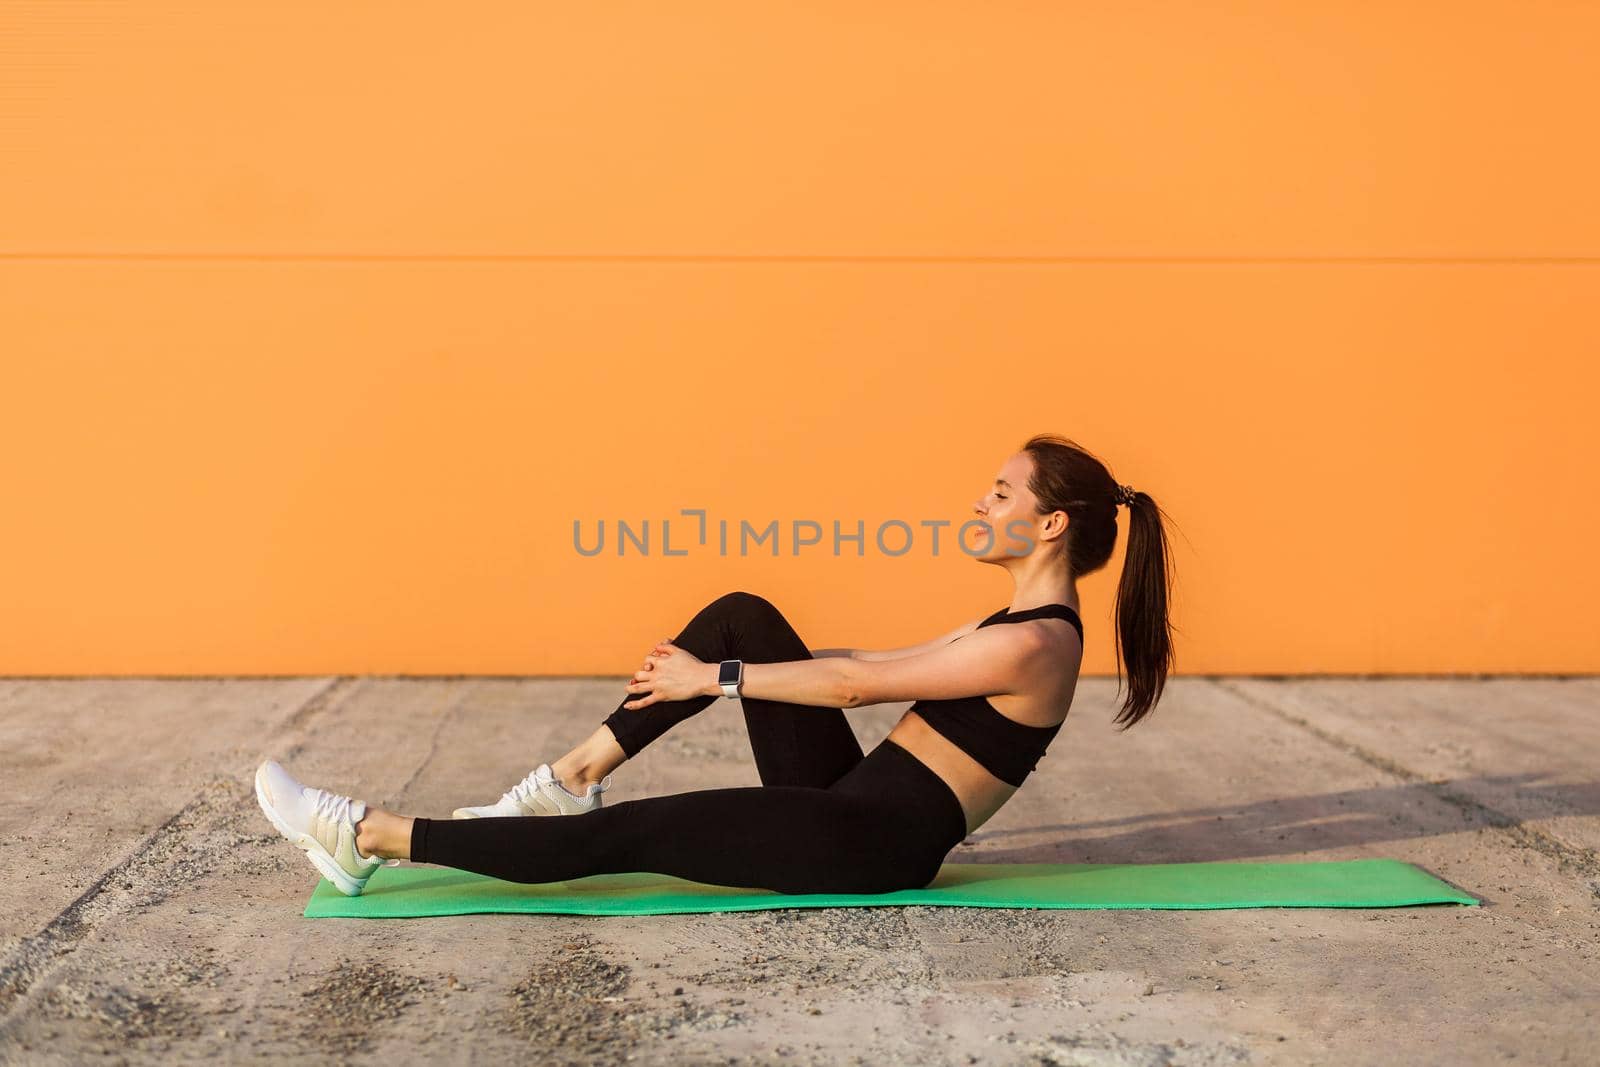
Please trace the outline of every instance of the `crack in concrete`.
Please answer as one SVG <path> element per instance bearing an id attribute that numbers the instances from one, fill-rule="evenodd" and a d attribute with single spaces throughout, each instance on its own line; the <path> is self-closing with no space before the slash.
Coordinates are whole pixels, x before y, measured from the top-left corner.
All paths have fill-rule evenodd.
<path id="1" fill-rule="evenodd" d="M 1436 782 L 1400 763 L 1346 739 L 1300 716 L 1287 711 L 1225 679 L 1211 678 L 1210 683 L 1285 722 L 1297 727 L 1374 768 L 1421 787 L 1438 799 L 1476 818 L 1483 824 L 1506 835 L 1515 846 L 1531 849 L 1557 861 L 1559 871 L 1574 869 L 1586 877 L 1600 876 L 1600 856 L 1595 849 L 1570 844 L 1545 831 L 1528 826 L 1525 822 L 1463 793 L 1450 789 L 1447 782 Z"/>
<path id="2" fill-rule="evenodd" d="M 399 805 L 410 789 L 420 778 L 438 754 L 441 739 L 445 728 L 455 722 L 468 700 L 477 690 L 475 686 L 463 686 L 456 700 L 440 715 L 431 735 L 429 748 L 405 782 L 392 794 L 393 798 L 392 803 Z"/>
<path id="3" fill-rule="evenodd" d="M 334 677 L 328 685 L 314 694 L 292 713 L 271 735 L 272 740 L 291 734 L 302 732 L 306 724 L 336 703 L 342 704 L 351 692 L 360 687 L 363 678 L 351 676 Z M 303 736 L 285 750 L 279 762 L 291 759 L 302 752 L 305 746 L 305 740 Z"/>
<path id="4" fill-rule="evenodd" d="M 19 1003 L 39 980 L 100 926 L 136 908 L 165 899 L 174 877 L 162 870 L 200 832 L 223 830 L 251 797 L 251 767 L 214 780 L 137 845 L 125 858 L 111 867 L 35 934 L 21 940 L 0 965 L 0 1035 L 13 1027 Z M 337 705 L 360 686 L 361 678 L 338 676 L 303 702 L 268 736 L 275 739 L 299 731 L 318 714 Z M 289 750 L 298 753 L 304 741 Z"/>

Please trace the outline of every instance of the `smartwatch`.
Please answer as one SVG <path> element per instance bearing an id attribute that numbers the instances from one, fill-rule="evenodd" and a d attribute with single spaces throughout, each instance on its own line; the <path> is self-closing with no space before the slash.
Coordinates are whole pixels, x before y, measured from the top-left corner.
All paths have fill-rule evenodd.
<path id="1" fill-rule="evenodd" d="M 719 671 L 718 682 L 725 696 L 730 699 L 740 699 L 739 687 L 742 682 L 743 672 L 743 661 L 736 659 L 721 661 Z"/>

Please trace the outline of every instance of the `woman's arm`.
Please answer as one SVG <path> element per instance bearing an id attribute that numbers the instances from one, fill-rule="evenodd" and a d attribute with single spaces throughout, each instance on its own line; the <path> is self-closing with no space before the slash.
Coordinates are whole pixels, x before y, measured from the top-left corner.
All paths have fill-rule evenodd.
<path id="1" fill-rule="evenodd" d="M 838 708 L 847 692 L 847 668 L 855 662 L 846 658 L 823 658 L 771 663 L 744 663 L 741 695 L 811 706 Z M 678 700 L 704 696 L 722 696 L 718 679 L 720 663 L 703 661 L 669 642 L 660 642 L 652 650 L 650 662 L 634 674 L 624 689 L 635 697 L 621 704 L 623 709 L 634 710 L 665 700 Z"/>
<path id="2" fill-rule="evenodd" d="M 1019 652 L 1039 643 L 1033 627 L 999 627 L 977 632 L 975 622 L 925 644 L 884 654 L 849 650 L 823 650 L 851 653 L 776 663 L 744 663 L 742 696 L 803 705 L 832 708 L 853 707 L 903 699 L 925 699 L 1010 692 L 1009 688 L 992 688 L 1000 678 L 1003 686 L 1014 684 Z M 721 695 L 717 663 L 707 663 L 665 641 L 652 650 L 652 661 L 635 674 L 626 689 L 639 699 L 623 703 L 624 708 L 644 708 L 662 699 Z"/>
<path id="3" fill-rule="evenodd" d="M 933 700 L 1011 694 L 1026 691 L 1051 665 L 1049 638 L 1039 628 L 1028 626 L 1005 626 L 984 629 L 923 654 L 878 662 L 837 660 L 844 676 L 844 695 L 839 707 L 852 708 L 896 701 Z"/>
<path id="4" fill-rule="evenodd" d="M 811 650 L 811 655 L 816 658 L 844 658 L 862 661 L 881 661 L 899 659 L 923 654 L 941 647 L 976 630 L 982 619 L 975 619 L 947 633 L 916 645 L 887 650 L 871 650 L 846 648 Z"/>
<path id="5" fill-rule="evenodd" d="M 774 663 L 744 663 L 740 697 L 751 697 L 817 707 L 841 708 L 848 693 L 848 667 L 853 661 L 847 657 L 829 657 L 825 658 Z M 707 695 L 722 695 L 713 675 Z"/>
<path id="6" fill-rule="evenodd" d="M 851 708 L 889 702 L 1009 694 L 1024 690 L 1039 672 L 1050 669 L 1048 638 L 1038 627 L 988 627 L 959 642 L 950 641 L 928 652 L 883 660 L 837 657 L 779 663 L 745 663 L 741 695 L 813 706 Z M 720 692 L 713 677 L 704 692 Z"/>

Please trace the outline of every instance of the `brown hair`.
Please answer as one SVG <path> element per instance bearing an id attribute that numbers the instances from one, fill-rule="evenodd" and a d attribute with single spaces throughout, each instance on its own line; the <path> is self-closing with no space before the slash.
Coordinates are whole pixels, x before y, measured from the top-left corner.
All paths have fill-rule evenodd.
<path id="1" fill-rule="evenodd" d="M 1119 693 L 1122 686 L 1121 664 L 1126 661 L 1129 692 L 1114 721 L 1126 729 L 1141 720 L 1158 702 L 1175 659 L 1168 611 L 1172 570 L 1162 511 L 1147 493 L 1136 490 L 1129 507 L 1128 546 L 1115 603 L 1114 615 Z M 1037 497 L 1040 515 L 1060 510 L 1068 513 L 1067 556 L 1071 573 L 1076 577 L 1102 569 L 1110 559 L 1117 536 L 1116 516 L 1122 488 L 1103 462 L 1080 446 L 1059 434 L 1036 434 L 1022 446 L 1035 462 L 1028 489 Z"/>

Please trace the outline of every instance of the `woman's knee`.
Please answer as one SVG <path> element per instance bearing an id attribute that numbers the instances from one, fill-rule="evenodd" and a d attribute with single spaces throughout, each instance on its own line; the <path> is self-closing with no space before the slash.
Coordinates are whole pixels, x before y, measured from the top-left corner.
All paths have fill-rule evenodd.
<path id="1" fill-rule="evenodd" d="M 786 660 L 808 658 L 809 652 L 801 638 L 777 607 L 764 597 L 745 591 L 735 591 L 723 595 L 707 607 L 707 611 L 727 628 L 734 643 L 733 655 L 752 661 L 767 659 Z"/>
<path id="2" fill-rule="evenodd" d="M 722 614 L 743 619 L 755 619 L 780 614 L 774 605 L 764 597 L 747 591 L 730 591 L 715 600 L 707 607 Z"/>

